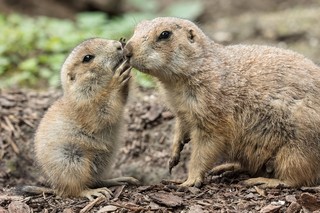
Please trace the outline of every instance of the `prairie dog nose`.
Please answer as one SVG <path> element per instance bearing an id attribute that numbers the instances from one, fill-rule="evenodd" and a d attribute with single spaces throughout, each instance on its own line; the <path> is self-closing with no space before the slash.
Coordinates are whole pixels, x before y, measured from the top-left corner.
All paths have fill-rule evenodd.
<path id="1" fill-rule="evenodd" d="M 116 51 L 123 51 L 123 46 L 121 42 L 117 41 L 115 41 L 115 45 Z"/>
<path id="2" fill-rule="evenodd" d="M 120 38 L 119 41 L 121 44 L 123 49 L 125 47 L 126 43 L 126 39 L 124 38 Z"/>

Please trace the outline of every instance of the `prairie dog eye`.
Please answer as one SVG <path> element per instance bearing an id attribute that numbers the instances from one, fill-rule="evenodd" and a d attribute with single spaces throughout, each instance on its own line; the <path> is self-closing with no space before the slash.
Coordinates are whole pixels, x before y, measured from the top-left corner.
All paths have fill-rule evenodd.
<path id="1" fill-rule="evenodd" d="M 85 55 L 83 58 L 82 63 L 87 63 L 91 61 L 93 59 L 94 59 L 95 56 L 93 55 Z"/>
<path id="2" fill-rule="evenodd" d="M 161 33 L 158 38 L 158 40 L 165 40 L 169 38 L 170 38 L 170 37 L 172 33 L 171 31 L 165 31 L 161 32 Z"/>

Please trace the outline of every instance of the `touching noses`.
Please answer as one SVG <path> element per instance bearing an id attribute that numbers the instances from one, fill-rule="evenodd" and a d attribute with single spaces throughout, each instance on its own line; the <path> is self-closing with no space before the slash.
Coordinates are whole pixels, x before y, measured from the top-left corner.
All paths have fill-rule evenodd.
<path id="1" fill-rule="evenodd" d="M 127 59 L 130 59 L 132 56 L 132 46 L 130 42 L 129 42 L 125 45 L 124 50 L 124 54 Z"/>

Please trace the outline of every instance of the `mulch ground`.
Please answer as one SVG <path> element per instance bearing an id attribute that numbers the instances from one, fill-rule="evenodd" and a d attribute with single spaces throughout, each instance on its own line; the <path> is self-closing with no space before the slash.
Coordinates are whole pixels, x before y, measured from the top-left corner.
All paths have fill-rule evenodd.
<path id="1" fill-rule="evenodd" d="M 22 195 L 16 192 L 16 187 L 23 185 L 46 185 L 45 179 L 34 162 L 32 141 L 35 130 L 43 114 L 50 105 L 54 101 L 62 94 L 57 91 L 48 91 L 39 93 L 32 91 L 11 90 L 13 91 L 0 91 L 0 201 L 0 212 L 201 212 L 296 212 L 320 212 L 320 187 L 305 187 L 297 189 L 280 188 L 270 189 L 263 189 L 258 186 L 252 187 L 246 187 L 241 184 L 242 180 L 249 177 L 245 174 L 226 173 L 218 176 L 207 175 L 204 185 L 200 189 L 192 187 L 181 189 L 177 184 L 170 180 L 182 180 L 186 178 L 187 166 L 191 145 L 187 145 L 182 153 L 181 162 L 173 171 L 173 175 L 169 175 L 167 165 L 170 154 L 170 146 L 174 121 L 174 117 L 166 108 L 162 106 L 156 92 L 138 90 L 128 105 L 126 112 L 126 130 L 124 134 L 124 144 L 117 155 L 111 175 L 115 177 L 123 175 L 136 177 L 143 182 L 143 186 L 126 186 L 112 187 L 113 197 L 110 201 L 99 197 L 92 201 L 82 198 L 70 198 L 64 199 L 48 194 L 34 196 L 28 195 Z"/>

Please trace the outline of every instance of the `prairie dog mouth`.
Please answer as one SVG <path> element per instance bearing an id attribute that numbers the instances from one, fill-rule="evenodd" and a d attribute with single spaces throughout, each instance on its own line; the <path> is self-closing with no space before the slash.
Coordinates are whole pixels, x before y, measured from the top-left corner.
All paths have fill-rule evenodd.
<path id="1" fill-rule="evenodd" d="M 120 68 L 120 65 L 126 60 L 124 59 L 126 58 L 122 57 L 120 58 L 119 58 L 117 62 L 116 62 L 114 67 L 113 68 L 113 72 L 115 72 L 115 71 L 119 66 Z"/>
<path id="2" fill-rule="evenodd" d="M 114 67 L 113 66 L 113 71 L 114 71 L 119 67 L 120 67 L 121 64 L 125 61 L 126 57 L 123 55 L 118 57 L 117 57 L 116 61 L 117 59 L 117 61 Z M 124 38 L 120 38 L 119 41 L 121 45 L 121 48 L 123 54 L 123 49 L 126 44 L 126 39 Z"/>

